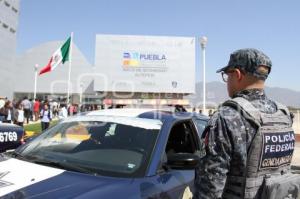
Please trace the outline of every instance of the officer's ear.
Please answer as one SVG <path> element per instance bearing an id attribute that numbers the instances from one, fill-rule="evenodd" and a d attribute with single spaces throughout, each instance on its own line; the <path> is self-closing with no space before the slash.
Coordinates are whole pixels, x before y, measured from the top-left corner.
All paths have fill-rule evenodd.
<path id="1" fill-rule="evenodd" d="M 245 74 L 241 69 L 237 68 L 236 70 L 235 68 L 235 74 L 238 81 L 241 81 L 245 75 Z"/>

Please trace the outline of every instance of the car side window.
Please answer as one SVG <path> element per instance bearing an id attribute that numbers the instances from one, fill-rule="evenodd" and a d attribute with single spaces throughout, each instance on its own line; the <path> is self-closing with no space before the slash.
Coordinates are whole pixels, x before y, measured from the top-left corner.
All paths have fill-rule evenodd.
<path id="1" fill-rule="evenodd" d="M 192 125 L 191 121 L 183 121 L 185 122 L 180 122 L 175 124 L 172 128 L 169 135 L 165 152 L 166 152 L 167 155 L 173 153 L 195 153 L 197 150 L 197 144 L 196 142 L 194 134 L 193 136 L 194 129 Z"/>
<path id="2" fill-rule="evenodd" d="M 195 119 L 193 120 L 196 126 L 198 135 L 199 137 L 199 143 L 200 147 L 199 154 L 200 157 L 204 157 L 206 153 L 205 151 L 204 136 L 205 136 L 204 133 L 206 126 L 207 128 L 207 122 L 209 121 L 205 120 L 199 119 Z"/>
<path id="3" fill-rule="evenodd" d="M 206 120 L 196 119 L 194 121 L 196 125 L 198 132 L 199 137 L 201 138 L 204 130 L 207 124 L 207 121 Z"/>

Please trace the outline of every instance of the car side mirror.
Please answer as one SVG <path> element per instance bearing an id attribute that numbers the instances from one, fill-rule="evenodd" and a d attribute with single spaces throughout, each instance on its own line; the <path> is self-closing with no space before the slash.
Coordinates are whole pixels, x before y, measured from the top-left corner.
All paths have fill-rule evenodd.
<path id="1" fill-rule="evenodd" d="M 197 155 L 189 153 L 172 153 L 174 154 L 170 154 L 166 157 L 168 158 L 167 165 L 169 167 L 173 169 L 182 170 L 192 170 L 196 169 L 199 165 L 199 160 L 201 159 Z"/>

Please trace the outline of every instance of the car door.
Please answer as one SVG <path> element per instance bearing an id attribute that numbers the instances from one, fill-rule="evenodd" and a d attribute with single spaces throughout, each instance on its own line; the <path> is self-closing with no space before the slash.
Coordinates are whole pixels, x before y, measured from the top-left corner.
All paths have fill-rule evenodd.
<path id="1" fill-rule="evenodd" d="M 169 168 L 166 164 L 163 164 L 159 171 L 159 174 L 152 179 L 152 181 L 156 186 L 155 194 L 148 198 L 173 199 L 191 198 L 194 184 L 195 170 L 177 170 Z M 199 144 L 197 138 L 197 133 L 194 125 L 192 120 L 184 120 L 186 121 L 175 122 L 170 131 L 167 144 L 165 150 L 165 156 L 163 162 L 167 163 L 168 154 L 175 153 L 197 153 L 199 150 Z"/>

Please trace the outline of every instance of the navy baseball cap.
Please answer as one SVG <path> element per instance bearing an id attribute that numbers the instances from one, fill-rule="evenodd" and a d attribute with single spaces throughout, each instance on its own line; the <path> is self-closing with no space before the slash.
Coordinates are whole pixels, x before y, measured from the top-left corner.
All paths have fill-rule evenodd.
<path id="1" fill-rule="evenodd" d="M 233 52 L 230 56 L 230 59 L 227 65 L 227 66 L 224 67 L 218 70 L 217 69 L 217 73 L 224 71 L 225 72 L 229 69 L 239 68 L 246 72 L 247 73 L 252 75 L 258 78 L 263 80 L 267 79 L 268 75 L 271 71 L 272 63 L 269 57 L 262 52 L 256 49 L 252 48 L 244 48 L 246 49 L 241 49 Z M 267 74 L 263 74 L 257 70 L 259 66 L 264 66 L 268 67 L 269 71 L 269 73 Z"/>

